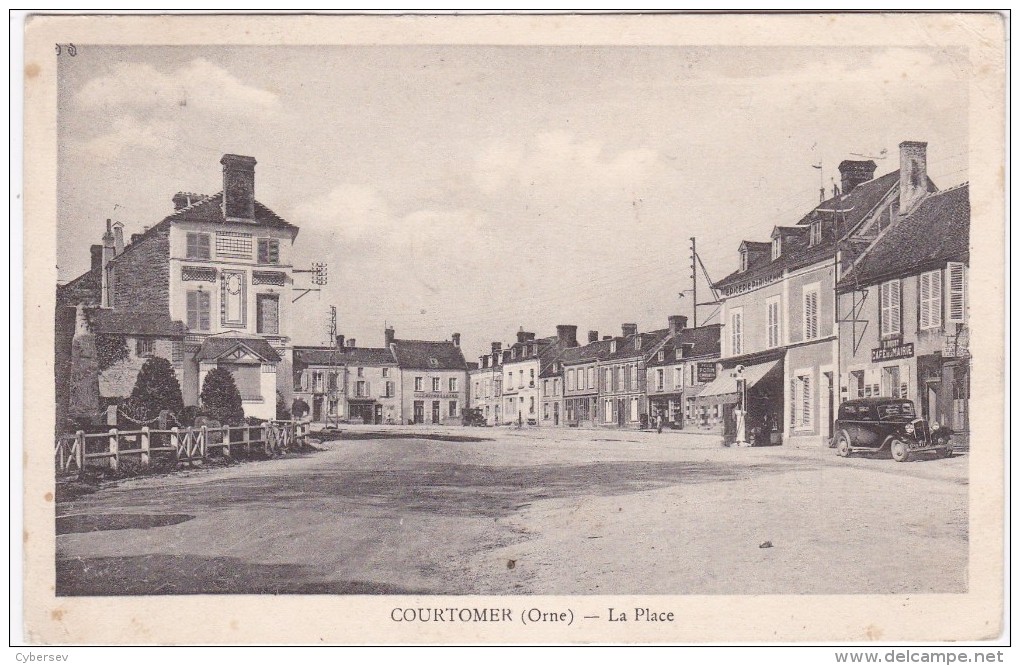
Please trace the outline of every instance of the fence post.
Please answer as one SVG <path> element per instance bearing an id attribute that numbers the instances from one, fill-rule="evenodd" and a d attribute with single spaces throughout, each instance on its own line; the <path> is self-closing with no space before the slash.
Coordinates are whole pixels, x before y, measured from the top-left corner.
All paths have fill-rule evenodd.
<path id="1" fill-rule="evenodd" d="M 226 437 L 224 441 L 224 445 L 222 452 L 225 457 L 230 457 L 231 449 L 230 442 L 231 444 L 230 431 L 228 427 Z"/>
<path id="2" fill-rule="evenodd" d="M 140 438 L 141 447 L 140 464 L 143 466 L 148 466 L 150 462 L 150 455 L 149 451 L 150 447 L 150 433 L 148 425 L 141 428 L 141 434 Z"/>
<path id="3" fill-rule="evenodd" d="M 84 477 L 85 445 L 85 434 L 83 430 L 77 430 L 75 437 L 75 459 L 78 466 L 78 474 L 80 479 Z"/>
<path id="4" fill-rule="evenodd" d="M 180 453 L 179 445 L 180 441 L 179 428 L 175 425 L 171 430 L 170 442 L 174 449 L 175 458 L 178 459 L 180 458 L 179 451 Z"/>
<path id="5" fill-rule="evenodd" d="M 113 455 L 109 458 L 110 463 L 109 463 L 111 470 L 117 470 L 119 466 L 119 437 L 117 428 L 112 428 L 109 432 L 109 453 Z"/>
<path id="6" fill-rule="evenodd" d="M 203 459 L 206 457 L 208 437 L 208 427 L 204 424 L 201 428 L 201 438 L 199 444 L 199 457 Z"/>

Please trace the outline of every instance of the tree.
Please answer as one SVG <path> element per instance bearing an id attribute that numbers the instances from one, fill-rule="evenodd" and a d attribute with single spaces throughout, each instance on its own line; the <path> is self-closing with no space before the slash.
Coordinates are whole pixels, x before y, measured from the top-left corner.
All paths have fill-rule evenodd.
<path id="1" fill-rule="evenodd" d="M 230 372 L 222 368 L 214 368 L 205 377 L 200 395 L 203 411 L 211 417 L 226 425 L 238 425 L 244 420 L 244 414 L 241 395 Z"/>
<path id="2" fill-rule="evenodd" d="M 170 361 L 160 357 L 151 357 L 143 363 L 130 397 L 125 406 L 125 411 L 133 419 L 144 423 L 158 417 L 161 411 L 167 410 L 176 416 L 181 415 L 184 407 L 181 389 Z"/>
<path id="3" fill-rule="evenodd" d="M 291 411 L 287 407 L 283 394 L 278 390 L 276 393 L 277 398 L 276 409 L 276 420 L 290 420 L 292 417 Z"/>

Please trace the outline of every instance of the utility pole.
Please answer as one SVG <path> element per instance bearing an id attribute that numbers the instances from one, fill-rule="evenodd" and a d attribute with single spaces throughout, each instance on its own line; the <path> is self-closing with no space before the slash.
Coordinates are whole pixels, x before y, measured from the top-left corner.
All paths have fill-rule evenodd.
<path id="1" fill-rule="evenodd" d="M 327 396 L 326 407 L 327 420 L 337 427 L 339 426 L 339 414 L 330 414 L 330 405 L 335 399 L 339 413 L 339 401 L 338 391 L 340 384 L 339 371 L 337 367 L 338 356 L 337 343 L 337 317 L 336 306 L 330 305 L 329 339 L 330 353 L 329 368 L 326 380 Z"/>
<path id="2" fill-rule="evenodd" d="M 691 249 L 691 263 L 692 295 L 693 307 L 692 305 L 693 323 L 692 328 L 697 328 L 697 307 L 698 303 L 697 294 L 697 264 L 696 241 L 695 237 L 690 237 Z"/>

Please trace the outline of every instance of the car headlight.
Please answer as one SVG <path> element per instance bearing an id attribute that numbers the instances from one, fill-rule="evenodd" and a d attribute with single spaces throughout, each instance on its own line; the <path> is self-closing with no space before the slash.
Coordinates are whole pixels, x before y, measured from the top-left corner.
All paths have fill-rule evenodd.
<path id="1" fill-rule="evenodd" d="M 915 433 L 914 432 L 914 428 L 913 424 L 906 424 L 904 428 L 906 433 L 911 434 Z"/>

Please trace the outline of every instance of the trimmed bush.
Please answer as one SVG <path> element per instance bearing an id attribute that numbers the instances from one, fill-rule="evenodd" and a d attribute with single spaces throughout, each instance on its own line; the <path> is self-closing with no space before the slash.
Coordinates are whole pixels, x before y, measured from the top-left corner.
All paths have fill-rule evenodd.
<path id="1" fill-rule="evenodd" d="M 226 425 L 235 426 L 241 424 L 244 419 L 244 414 L 241 396 L 230 372 L 222 368 L 215 368 L 207 374 L 202 386 L 200 397 L 204 413 Z"/>
<path id="2" fill-rule="evenodd" d="M 160 357 L 152 357 L 145 361 L 139 373 L 131 395 L 124 406 L 124 410 L 130 418 L 140 422 L 147 422 L 158 417 L 161 411 L 167 410 L 175 416 L 182 414 L 184 408 L 181 389 L 170 361 Z"/>

